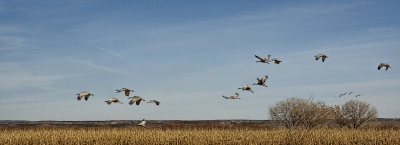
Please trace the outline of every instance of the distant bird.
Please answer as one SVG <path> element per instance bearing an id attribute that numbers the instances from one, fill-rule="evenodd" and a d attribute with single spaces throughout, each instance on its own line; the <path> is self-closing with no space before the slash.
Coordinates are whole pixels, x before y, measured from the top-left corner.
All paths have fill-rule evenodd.
<path id="1" fill-rule="evenodd" d="M 269 60 L 271 55 L 269 55 L 265 58 L 262 58 L 256 55 L 254 56 L 260 60 L 255 62 L 258 63 L 256 62 L 267 63 L 272 62 Z"/>
<path id="2" fill-rule="evenodd" d="M 128 98 L 132 100 L 128 103 L 131 105 L 136 102 L 136 105 L 139 105 L 141 101 L 146 101 L 144 99 L 138 96 L 133 96 L 135 97 L 130 97 Z"/>
<path id="3" fill-rule="evenodd" d="M 126 96 L 129 96 L 130 92 L 135 92 L 133 90 L 125 88 L 122 88 L 115 91 L 118 93 L 124 91 Z"/>
<path id="4" fill-rule="evenodd" d="M 249 91 L 254 94 L 254 90 L 253 92 L 251 88 L 249 85 L 243 85 L 243 87 L 241 88 L 237 88 L 242 90 L 245 91 Z"/>
<path id="5" fill-rule="evenodd" d="M 154 104 L 158 105 L 161 103 L 159 101 L 155 100 L 151 100 L 146 103 L 156 103 Z"/>
<path id="6" fill-rule="evenodd" d="M 265 84 L 267 79 L 268 79 L 268 76 L 266 75 L 260 79 L 258 77 L 257 80 L 259 82 L 252 84 L 254 85 L 258 85 L 267 87 L 269 87 L 265 85 L 267 84 Z"/>
<path id="7" fill-rule="evenodd" d="M 380 63 L 378 67 L 378 71 L 379 70 L 383 67 L 386 67 L 385 71 L 386 71 L 390 68 L 391 68 L 389 64 L 385 63 Z"/>
<path id="8" fill-rule="evenodd" d="M 319 58 L 323 57 L 322 58 L 322 62 L 324 62 L 326 58 L 329 58 L 325 55 L 323 54 L 319 54 L 315 56 L 314 56 L 316 61 L 320 59 Z"/>
<path id="9" fill-rule="evenodd" d="M 110 98 L 104 102 L 107 102 L 108 106 L 109 105 L 114 102 L 115 103 L 119 103 L 123 104 L 123 103 L 118 101 L 120 100 L 114 97 Z"/>
<path id="10" fill-rule="evenodd" d="M 85 91 L 81 92 L 75 95 L 78 95 L 77 100 L 79 101 L 84 97 L 85 97 L 85 101 L 87 101 L 90 95 L 94 96 L 95 95 L 88 92 Z"/>
<path id="11" fill-rule="evenodd" d="M 354 92 L 353 91 L 348 94 L 349 95 L 350 95 Z"/>
<path id="12" fill-rule="evenodd" d="M 235 95 L 233 96 L 229 96 L 229 97 L 222 95 L 223 98 L 228 99 L 241 99 L 237 97 L 239 97 L 239 93 L 235 93 Z"/>
<path id="13" fill-rule="evenodd" d="M 354 97 L 357 97 L 362 96 L 359 94 Z"/>
<path id="14" fill-rule="evenodd" d="M 281 61 L 276 58 L 273 58 L 270 60 L 275 62 L 275 64 L 280 64 L 278 63 L 283 62 Z"/>
<path id="15" fill-rule="evenodd" d="M 344 96 L 348 93 L 346 92 L 341 94 L 340 93 L 339 97 Z"/>
<path id="16" fill-rule="evenodd" d="M 145 127 L 146 123 L 146 120 L 144 119 L 138 124 L 137 125 L 137 126 L 141 126 Z M 132 123 L 133 123 L 133 122 L 132 121 Z"/>

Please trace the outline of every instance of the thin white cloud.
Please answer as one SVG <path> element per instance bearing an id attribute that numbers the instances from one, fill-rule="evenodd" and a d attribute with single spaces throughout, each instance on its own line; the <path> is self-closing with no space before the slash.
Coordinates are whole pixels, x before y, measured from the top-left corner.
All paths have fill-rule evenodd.
<path id="1" fill-rule="evenodd" d="M 49 76 L 32 74 L 33 73 L 21 72 L 16 72 L 8 73 L 0 72 L 0 79 L 1 81 L 0 86 L 0 90 L 14 90 L 26 87 L 40 88 L 44 89 L 48 89 L 52 88 L 51 85 L 55 83 L 57 80 L 69 78 L 71 76 L 65 75 L 53 75 Z"/>
<path id="2" fill-rule="evenodd" d="M 98 49 L 102 50 L 107 53 L 110 54 L 111 54 L 111 55 L 123 60 L 126 60 L 126 58 L 119 54 L 109 49 L 102 47 L 98 47 Z"/>
<path id="3" fill-rule="evenodd" d="M 86 61 L 84 60 L 80 60 L 66 59 L 67 61 L 78 64 L 84 65 L 91 68 L 107 72 L 111 73 L 115 73 L 125 75 L 131 75 L 131 74 L 124 72 L 118 70 L 107 66 L 95 64 L 93 61 L 86 60 Z"/>
<path id="4" fill-rule="evenodd" d="M 116 52 L 111 49 L 96 45 L 92 43 L 81 41 L 83 43 L 95 48 L 100 50 L 113 56 L 122 60 L 127 60 L 125 59 L 127 58 L 122 55 Z"/>
<path id="5" fill-rule="evenodd" d="M 32 64 L 30 63 L 0 63 L 0 90 L 7 91 L 9 91 L 23 88 L 27 87 L 45 89 L 54 89 L 52 85 L 57 83 L 56 82 L 63 79 L 64 79 L 73 77 L 74 76 L 62 74 L 52 75 L 43 75 L 31 72 L 26 70 L 25 66 L 30 65 Z"/>
<path id="6" fill-rule="evenodd" d="M 228 17 L 208 19 L 203 19 L 194 21 L 190 21 L 177 24 L 164 24 L 159 27 L 151 25 L 151 27 L 143 26 L 136 26 L 137 27 L 144 27 L 138 30 L 134 29 L 136 34 L 141 34 L 139 35 L 131 35 L 134 33 L 125 33 L 133 30 L 127 30 L 126 27 L 130 28 L 134 28 L 135 26 L 125 26 L 124 28 L 124 24 L 116 23 L 114 17 L 106 19 L 97 20 L 97 19 L 87 21 L 87 22 L 79 26 L 75 27 L 74 31 L 86 38 L 92 38 L 91 36 L 87 35 L 101 32 L 109 34 L 110 32 L 110 35 L 97 36 L 95 40 L 91 40 L 100 42 L 123 38 L 133 38 L 138 37 L 145 38 L 158 43 L 144 43 L 145 45 L 138 44 L 141 49 L 149 49 L 154 50 L 174 48 L 179 48 L 207 43 L 208 43 L 217 39 L 211 36 L 217 36 L 220 34 L 226 34 L 228 35 L 232 33 L 244 32 L 243 35 L 250 35 L 248 33 L 259 30 L 259 28 L 271 27 L 279 27 L 283 24 L 288 24 L 293 18 L 300 19 L 305 17 L 312 18 L 320 15 L 321 14 L 341 12 L 356 6 L 356 4 L 341 5 L 335 4 L 337 5 L 304 5 L 299 8 L 299 6 L 282 9 L 275 11 L 254 11 L 240 15 L 237 15 Z M 112 31 L 104 30 L 104 27 L 95 27 L 103 25 L 113 28 Z M 114 52 L 107 52 L 111 49 L 102 50 L 118 57 L 119 54 Z M 112 37 L 115 35 L 119 35 L 116 37 Z M 163 37 L 167 35 L 169 37 Z"/>

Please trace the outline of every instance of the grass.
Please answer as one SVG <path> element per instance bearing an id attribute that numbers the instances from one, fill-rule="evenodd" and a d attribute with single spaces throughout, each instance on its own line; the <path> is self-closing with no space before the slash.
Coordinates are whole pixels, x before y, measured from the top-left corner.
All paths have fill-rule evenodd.
<path id="1" fill-rule="evenodd" d="M 175 126 L 174 125 L 159 127 L 122 127 L 118 128 L 104 127 L 26 127 L 10 128 L 6 127 L 0 128 L 0 144 L 400 144 L 400 130 L 396 129 L 352 129 L 324 128 L 309 130 L 297 129 L 289 130 L 281 128 L 253 127 L 245 127 L 247 126 L 235 127 L 199 126 Z"/>

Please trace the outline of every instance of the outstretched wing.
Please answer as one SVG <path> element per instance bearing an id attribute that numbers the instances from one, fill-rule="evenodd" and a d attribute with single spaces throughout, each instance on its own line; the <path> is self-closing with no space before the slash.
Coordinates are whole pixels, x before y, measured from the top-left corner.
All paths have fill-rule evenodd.
<path id="1" fill-rule="evenodd" d="M 138 99 L 136 102 L 136 105 L 139 105 L 142 99 Z"/>
<path id="2" fill-rule="evenodd" d="M 326 56 L 322 56 L 322 62 L 324 62 L 326 58 Z"/>
<path id="3" fill-rule="evenodd" d="M 254 56 L 260 60 L 260 61 L 264 61 L 264 59 L 256 55 Z"/>
<path id="4" fill-rule="evenodd" d="M 265 76 L 260 80 L 263 82 L 265 82 L 268 78 L 267 74 L 266 76 Z"/>
<path id="5" fill-rule="evenodd" d="M 275 62 L 273 63 L 279 64 L 281 61 L 275 58 L 273 58 L 270 60 Z"/>
<path id="6" fill-rule="evenodd" d="M 130 92 L 131 91 L 127 89 L 127 90 L 124 91 L 126 96 L 129 96 Z"/>
<path id="7" fill-rule="evenodd" d="M 315 58 L 315 60 L 318 60 L 320 57 L 320 55 L 316 55 Z"/>
<path id="8" fill-rule="evenodd" d="M 90 95 L 85 95 L 85 101 L 87 101 Z"/>
<path id="9" fill-rule="evenodd" d="M 131 105 L 135 102 L 133 99 L 128 103 Z"/>

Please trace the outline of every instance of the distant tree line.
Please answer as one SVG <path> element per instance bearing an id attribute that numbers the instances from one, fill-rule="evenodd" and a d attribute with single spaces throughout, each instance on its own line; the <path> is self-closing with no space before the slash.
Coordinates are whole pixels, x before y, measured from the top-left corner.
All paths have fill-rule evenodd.
<path id="1" fill-rule="evenodd" d="M 368 122 L 377 119 L 377 112 L 376 108 L 365 102 L 355 100 L 351 100 L 342 105 L 329 106 L 322 102 L 321 101 L 315 102 L 309 99 L 304 99 L 295 97 L 293 98 L 289 98 L 283 101 L 278 102 L 273 106 L 269 108 L 269 114 L 271 119 L 279 121 L 284 127 L 289 128 L 293 128 L 304 127 L 309 129 L 326 124 L 330 122 L 334 122 L 336 124 L 341 127 L 358 128 L 362 126 Z"/>

